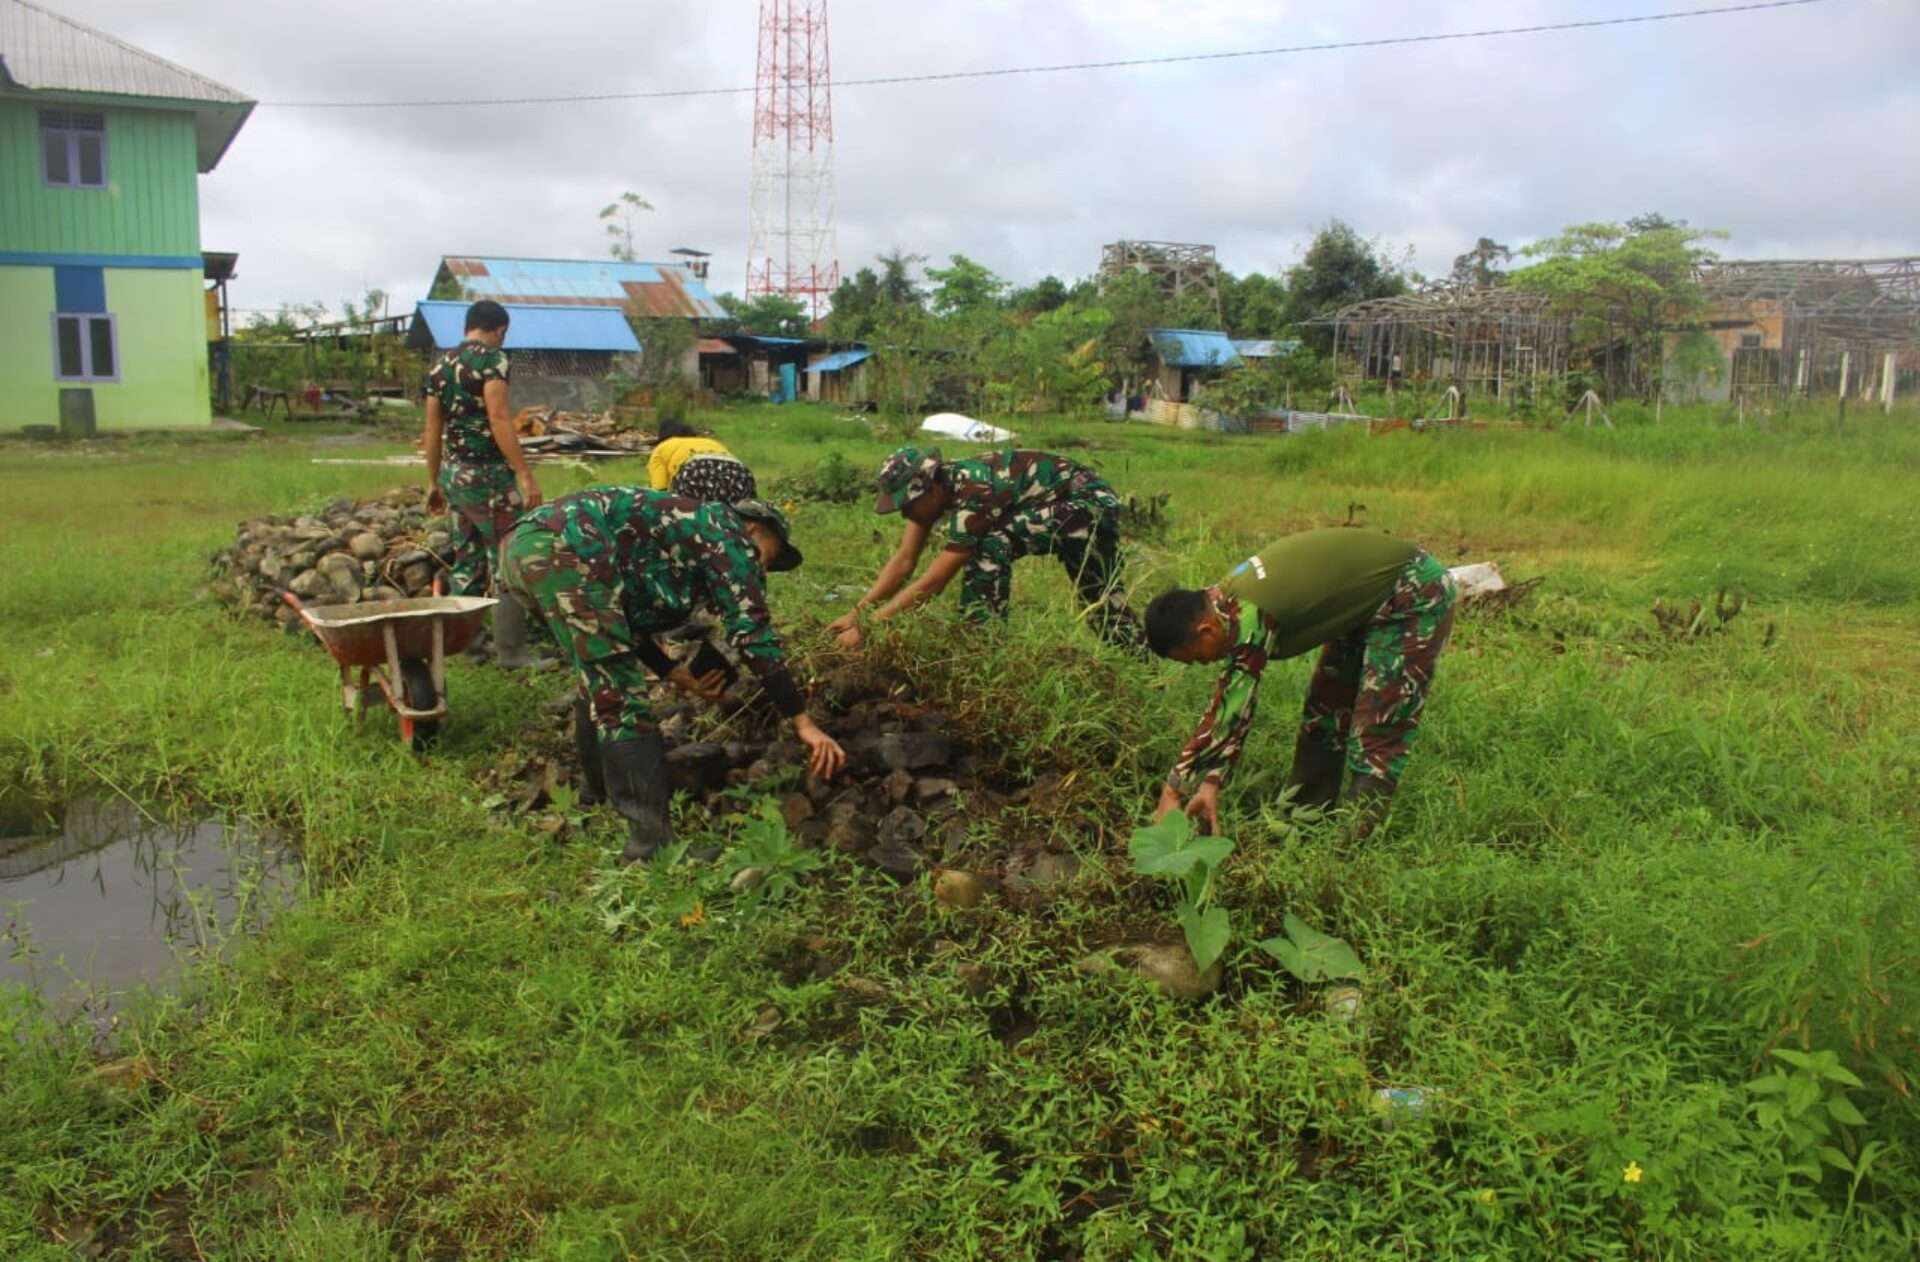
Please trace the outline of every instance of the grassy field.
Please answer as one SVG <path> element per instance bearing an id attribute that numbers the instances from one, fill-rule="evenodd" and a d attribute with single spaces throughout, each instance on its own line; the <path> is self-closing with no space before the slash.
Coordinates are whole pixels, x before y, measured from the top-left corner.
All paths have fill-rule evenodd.
<path id="1" fill-rule="evenodd" d="M 1461 622 L 1391 825 L 1360 851 L 1276 808 L 1308 662 L 1278 664 L 1222 823 L 1238 843 L 1220 893 L 1237 926 L 1223 989 L 1193 1004 L 1073 964 L 1117 934 L 1172 925 L 1166 893 L 1132 875 L 1123 842 L 1206 700 L 1209 672 L 1115 658 L 1078 626 L 1051 562 L 1025 562 L 1007 628 L 963 633 L 949 599 L 870 648 L 1010 764 L 1061 775 L 1073 808 L 1038 821 L 1087 864 L 1062 898 L 957 913 L 839 855 L 781 904 L 733 901 L 716 866 L 620 872 L 616 820 L 598 811 L 563 842 L 490 811 L 479 783 L 509 754 L 558 740 L 543 707 L 568 681 L 455 667 L 453 724 L 436 755 L 416 761 L 376 722 L 356 740 L 337 712 L 330 665 L 312 644 L 227 615 L 195 594 L 238 519 L 394 486 L 395 470 L 310 462 L 399 447 L 318 448 L 296 427 L 253 441 L 0 447 L 0 784 L 73 794 L 111 789 L 178 812 L 253 816 L 297 837 L 308 861 L 305 898 L 259 939 L 134 1015 L 117 1052 L 139 1071 L 103 1080 L 87 1040 L 55 1029 L 24 995 L 0 1001 L 0 1251 L 6 1258 L 1362 1258 L 1893 1258 L 1920 1245 L 1920 982 L 1917 978 L 1920 660 L 1920 422 L 1909 416 L 1743 429 L 1672 411 L 1657 428 L 1246 438 L 1036 419 L 1021 438 L 1099 465 L 1123 495 L 1171 494 L 1166 525 L 1127 547 L 1136 591 L 1207 581 L 1281 531 L 1354 519 L 1545 584 L 1508 615 Z M 865 506 L 802 502 L 794 515 L 808 565 L 772 584 L 783 630 L 826 671 L 819 628 L 850 601 L 894 542 Z M 703 417 L 770 483 L 840 454 L 864 476 L 890 444 L 821 410 L 750 408 Z M 1369 971 L 1361 1019 L 1343 1022 L 1251 944 L 1291 913 L 1352 943 Z M 1680 641 L 1658 634 L 1647 610 L 1726 589 L 1750 601 L 1724 633 Z M 546 492 L 645 476 L 637 464 L 542 472 Z M 1427 1088 L 1427 1111 L 1384 1124 L 1368 1101 L 1383 1086 Z"/>

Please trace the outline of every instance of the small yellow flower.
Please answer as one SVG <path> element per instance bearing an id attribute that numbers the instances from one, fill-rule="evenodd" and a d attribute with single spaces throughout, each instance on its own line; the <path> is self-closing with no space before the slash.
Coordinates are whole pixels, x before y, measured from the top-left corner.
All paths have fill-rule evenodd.
<path id="1" fill-rule="evenodd" d="M 679 923 L 681 927 L 689 928 L 704 924 L 707 918 L 703 903 L 696 903 L 691 911 L 679 917 Z"/>
<path id="2" fill-rule="evenodd" d="M 1623 1171 L 1623 1180 L 1628 1183 L 1636 1184 L 1640 1182 L 1644 1172 L 1636 1161 L 1630 1161 Z"/>
<path id="3" fill-rule="evenodd" d="M 1494 1204 L 1496 1200 L 1496 1194 L 1494 1190 L 1490 1188 L 1480 1190 L 1477 1194 L 1477 1198 L 1481 1203 L 1489 1206 Z"/>

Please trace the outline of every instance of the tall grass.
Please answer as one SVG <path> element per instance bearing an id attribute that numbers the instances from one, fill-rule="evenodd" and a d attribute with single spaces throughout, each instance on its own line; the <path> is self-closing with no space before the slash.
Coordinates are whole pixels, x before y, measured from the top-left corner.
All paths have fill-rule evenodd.
<path id="1" fill-rule="evenodd" d="M 1111 655 L 1081 625 L 1051 560 L 1022 561 L 1007 626 L 958 627 L 951 598 L 876 638 L 870 654 L 1016 770 L 1060 774 L 1048 836 L 1087 864 L 1064 896 L 956 914 L 841 857 L 784 908 L 733 905 L 712 867 L 616 872 L 610 816 L 561 843 L 489 813 L 475 784 L 511 749 L 544 750 L 563 738 L 544 707 L 567 683 L 456 667 L 447 743 L 424 762 L 402 751 L 379 715 L 356 737 L 336 710 L 331 663 L 313 647 L 197 601 L 205 560 L 242 518 L 385 488 L 392 470 L 309 463 L 316 448 L 282 436 L 252 447 L 140 445 L 103 456 L 33 455 L 0 471 L 9 564 L 0 570 L 0 779 L 77 790 L 105 782 L 147 799 L 262 816 L 297 835 L 309 859 L 306 898 L 231 961 L 138 1015 L 118 1050 L 151 1072 L 133 1089 L 94 1076 L 89 1049 L 20 996 L 0 1007 L 0 1255 L 304 1257 L 721 1258 L 1287 1257 L 1878 1258 L 1909 1255 L 1920 1238 L 1913 848 L 1920 664 L 1904 487 L 1917 451 L 1913 431 L 1877 422 L 1746 431 L 1699 419 L 1605 430 L 1234 438 L 1035 418 L 1025 429 L 1103 467 L 1124 495 L 1172 492 L 1169 525 L 1127 545 L 1136 591 L 1209 580 L 1280 530 L 1353 518 L 1421 540 L 1447 561 L 1491 559 L 1546 586 L 1504 619 L 1461 621 L 1390 828 L 1361 850 L 1276 810 L 1308 662 L 1275 663 L 1226 814 L 1238 847 L 1221 889 L 1244 941 L 1276 930 L 1287 911 L 1354 943 L 1370 971 L 1359 1021 L 1340 1021 L 1257 951 L 1235 947 L 1221 994 L 1190 1005 L 1074 967 L 1092 949 L 1170 928 L 1169 909 L 1127 875 L 1121 843 L 1206 702 L 1210 673 Z M 890 551 L 898 524 L 855 506 L 796 506 L 807 566 L 772 583 L 780 626 L 825 671 L 840 665 L 818 636 Z M 872 465 L 891 444 L 829 414 L 759 407 L 703 417 L 768 480 L 838 452 Z M 1838 1053 L 1863 1123 L 1831 1126 L 1835 1162 L 1755 1112 L 1778 1050 Z M 1710 595 L 1729 584 L 1752 602 L 1723 634 L 1678 643 L 1654 634 L 1648 604 Z M 1384 1126 L 1368 1103 L 1379 1086 L 1426 1088 L 1428 1111 Z M 542 473 L 548 491 L 640 474 L 618 466 Z"/>

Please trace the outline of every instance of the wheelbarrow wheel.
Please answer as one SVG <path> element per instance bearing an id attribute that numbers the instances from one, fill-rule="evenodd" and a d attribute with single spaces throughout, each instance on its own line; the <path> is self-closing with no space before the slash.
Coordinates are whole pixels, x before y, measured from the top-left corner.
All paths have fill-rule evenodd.
<path id="1" fill-rule="evenodd" d="M 402 658 L 400 664 L 401 684 L 408 708 L 425 710 L 435 708 L 438 700 L 429 666 L 424 660 L 416 658 Z M 415 752 L 423 752 L 436 743 L 440 734 L 440 721 L 436 719 L 414 719 L 401 716 L 401 736 Z"/>

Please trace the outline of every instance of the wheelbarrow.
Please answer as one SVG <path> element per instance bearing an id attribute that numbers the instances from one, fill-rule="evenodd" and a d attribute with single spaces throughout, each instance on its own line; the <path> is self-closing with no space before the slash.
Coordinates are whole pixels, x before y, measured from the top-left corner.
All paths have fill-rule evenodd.
<path id="1" fill-rule="evenodd" d="M 446 655 L 462 651 L 474 638 L 486 613 L 497 603 L 493 598 L 440 596 L 307 607 L 292 591 L 281 594 L 339 664 L 342 707 L 361 728 L 369 700 L 377 694 L 398 717 L 400 741 L 421 751 L 435 739 L 448 712 L 445 664 Z"/>

